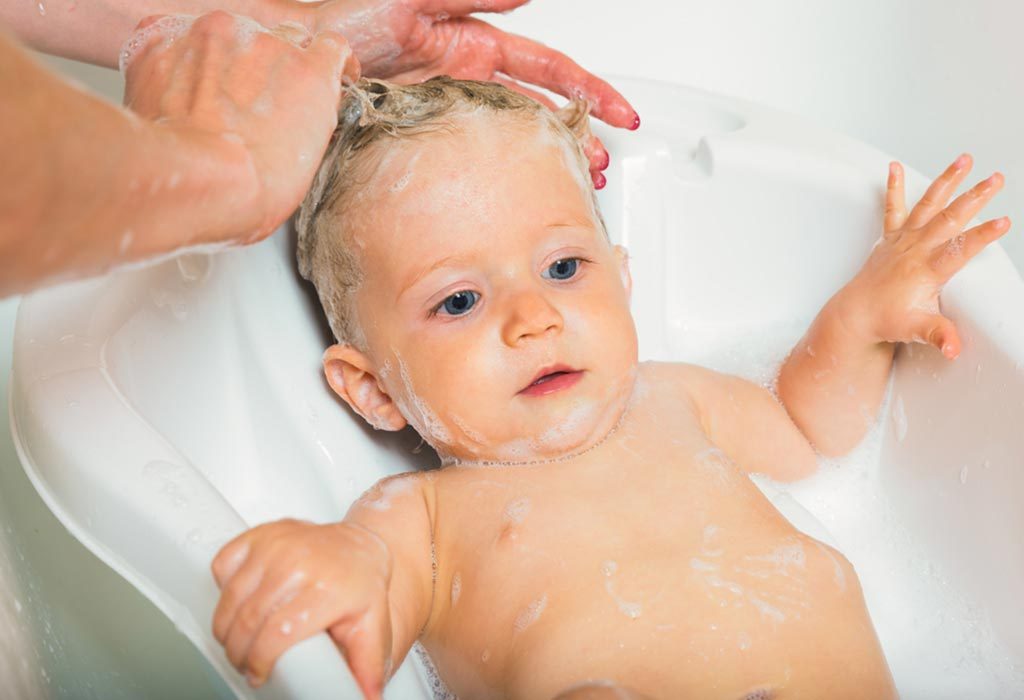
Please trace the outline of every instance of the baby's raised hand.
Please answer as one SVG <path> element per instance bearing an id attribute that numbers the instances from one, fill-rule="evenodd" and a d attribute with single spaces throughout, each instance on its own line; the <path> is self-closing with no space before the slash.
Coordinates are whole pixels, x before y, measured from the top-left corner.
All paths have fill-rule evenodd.
<path id="1" fill-rule="evenodd" d="M 252 685 L 259 685 L 266 679 L 278 657 L 290 647 L 319 632 L 327 631 L 344 655 L 366 698 L 379 698 L 389 672 L 392 639 L 388 593 L 392 563 L 387 545 L 375 533 L 350 522 L 322 525 L 292 520 L 283 520 L 253 528 L 226 545 L 213 560 L 212 571 L 223 593 L 214 614 L 213 630 L 232 664 L 247 676 Z"/>
<path id="2" fill-rule="evenodd" d="M 838 295 L 843 325 L 857 337 L 876 342 L 920 342 L 934 345 L 949 359 L 957 358 L 962 348 L 954 323 L 940 313 L 939 295 L 946 282 L 983 248 L 1006 233 L 1011 225 L 1007 217 L 991 220 L 965 231 L 965 227 L 1003 186 L 1003 176 L 998 172 L 945 205 L 970 171 L 973 159 L 964 153 L 931 186 L 908 215 L 905 205 L 903 170 L 899 163 L 891 163 L 886 198 L 884 232 L 859 273 Z"/>

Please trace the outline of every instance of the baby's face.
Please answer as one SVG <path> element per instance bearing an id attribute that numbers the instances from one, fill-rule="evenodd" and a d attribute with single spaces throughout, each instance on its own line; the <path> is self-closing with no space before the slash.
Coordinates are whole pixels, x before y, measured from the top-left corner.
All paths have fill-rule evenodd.
<path id="1" fill-rule="evenodd" d="M 635 378 L 637 355 L 635 328 L 629 310 L 629 279 L 625 251 L 608 243 L 595 218 L 586 181 L 567 151 L 546 126 L 506 117 L 475 114 L 462 117 L 454 134 L 433 134 L 390 147 L 371 181 L 351 197 L 352 238 L 365 278 L 355 297 L 356 314 L 366 339 L 366 353 L 335 345 L 324 357 L 329 383 L 372 424 L 391 430 L 409 423 L 449 461 L 518 461 L 549 458 L 584 448 L 605 436 L 624 411 Z"/>

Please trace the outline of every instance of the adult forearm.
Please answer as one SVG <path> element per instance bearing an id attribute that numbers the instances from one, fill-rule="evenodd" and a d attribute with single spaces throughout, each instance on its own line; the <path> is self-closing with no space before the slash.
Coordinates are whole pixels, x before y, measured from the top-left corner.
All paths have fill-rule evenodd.
<path id="1" fill-rule="evenodd" d="M 39 65 L 10 39 L 0 37 L 0 151 L 5 155 L 0 161 L 0 297 L 33 289 L 45 283 L 99 274 L 116 264 L 154 257 L 185 245 L 207 243 L 241 236 L 261 222 L 244 220 L 260 191 L 246 148 L 215 135 L 156 125 L 139 120 L 126 111 L 67 85 Z"/>
<path id="2" fill-rule="evenodd" d="M 263 24 L 273 26 L 285 20 L 296 3 L 285 0 L 21 0 L 0 3 L 0 25 L 6 25 L 26 44 L 39 51 L 117 69 L 120 49 L 142 18 L 157 14 L 185 14 L 200 15 L 217 8 L 252 17 Z"/>
<path id="3" fill-rule="evenodd" d="M 884 396 L 893 359 L 894 344 L 865 342 L 862 335 L 842 324 L 841 300 L 837 294 L 825 307 L 783 364 L 777 382 L 778 395 L 794 422 L 818 451 L 827 456 L 837 456 L 847 452 L 859 443 L 873 423 Z"/>

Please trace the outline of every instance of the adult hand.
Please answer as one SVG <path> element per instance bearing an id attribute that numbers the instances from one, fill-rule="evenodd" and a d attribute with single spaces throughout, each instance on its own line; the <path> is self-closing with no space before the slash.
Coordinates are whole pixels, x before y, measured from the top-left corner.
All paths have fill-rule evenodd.
<path id="1" fill-rule="evenodd" d="M 202 141 L 219 149 L 234 149 L 239 157 L 248 158 L 255 181 L 252 207 L 238 208 L 237 232 L 231 242 L 250 243 L 267 236 L 295 210 L 308 188 L 335 127 L 343 80 L 355 81 L 360 69 L 344 36 L 328 30 L 313 33 L 298 24 L 286 23 L 270 31 L 250 19 L 218 11 L 195 18 L 180 16 L 158 16 L 144 19 L 120 58 L 126 79 L 125 104 L 138 115 L 177 132 L 182 139 Z"/>
<path id="2" fill-rule="evenodd" d="M 589 102 L 593 115 L 613 126 L 634 129 L 639 126 L 639 117 L 630 104 L 610 85 L 582 68 L 565 55 L 532 40 L 507 33 L 469 15 L 476 12 L 506 12 L 524 4 L 529 0 L 328 0 L 318 3 L 304 3 L 302 22 L 314 30 L 332 29 L 344 34 L 361 63 L 364 75 L 406 83 L 418 82 L 444 73 L 456 78 L 495 81 L 536 99 L 552 109 L 557 107 L 548 97 L 526 85 L 537 86 L 568 98 L 582 98 Z M 595 186 L 604 187 L 605 179 L 601 171 L 609 165 L 609 155 L 598 139 L 594 138 L 585 145 Z"/>

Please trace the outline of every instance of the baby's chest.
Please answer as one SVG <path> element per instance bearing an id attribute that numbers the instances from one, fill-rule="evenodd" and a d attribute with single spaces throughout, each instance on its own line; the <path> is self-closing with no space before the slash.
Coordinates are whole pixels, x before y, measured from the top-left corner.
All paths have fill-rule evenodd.
<path id="1" fill-rule="evenodd" d="M 581 677 L 607 677 L 610 671 L 644 679 L 649 688 L 697 688 L 712 667 L 752 684 L 758 679 L 735 676 L 737 655 L 774 630 L 810 614 L 821 553 L 773 517 L 770 503 L 747 503 L 752 494 L 740 490 L 727 499 L 722 485 L 709 482 L 701 491 L 691 480 L 662 474 L 656 483 L 641 483 L 639 475 L 611 490 L 594 483 L 579 483 L 572 487 L 553 481 L 542 488 L 499 480 L 477 486 L 472 517 L 461 518 L 460 534 L 441 569 L 438 590 L 446 602 L 444 636 L 457 651 L 463 669 L 471 667 L 476 695 L 479 682 L 506 683 L 513 696 L 543 697 L 549 686 L 567 687 Z"/>

